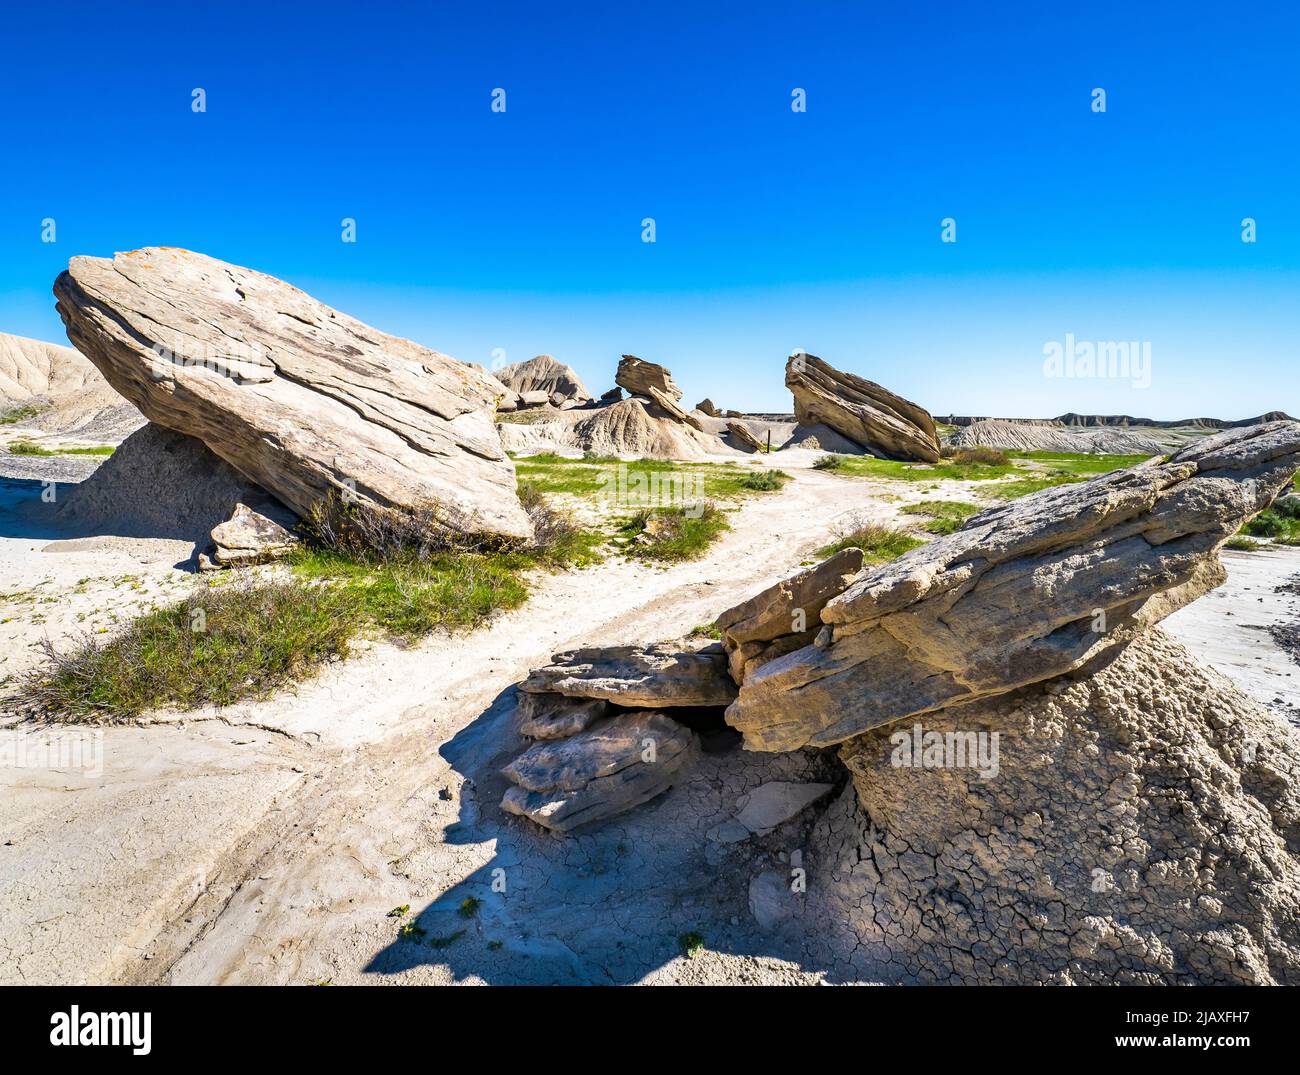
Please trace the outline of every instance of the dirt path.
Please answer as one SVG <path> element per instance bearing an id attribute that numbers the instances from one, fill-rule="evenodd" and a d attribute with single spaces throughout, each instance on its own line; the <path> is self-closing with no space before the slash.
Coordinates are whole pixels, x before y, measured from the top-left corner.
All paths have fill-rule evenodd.
<path id="1" fill-rule="evenodd" d="M 0 956 L 0 980 L 302 980 L 301 972 L 279 952 L 315 950 L 321 931 L 341 929 L 346 948 L 349 916 L 378 917 L 389 935 L 393 924 L 381 912 L 415 898 L 411 880 L 392 865 L 427 845 L 455 849 L 421 884 L 429 891 L 455 884 L 481 851 L 443 841 L 440 823 L 455 819 L 465 780 L 438 751 L 477 719 L 504 690 L 552 653 L 571 645 L 675 637 L 794 568 L 825 540 L 836 518 L 865 508 L 884 518 L 894 511 L 875 486 L 802 469 L 783 492 L 749 500 L 732 517 L 733 529 L 700 561 L 658 570 L 615 557 L 595 568 L 541 579 L 527 605 L 469 636 L 427 642 L 408 651 L 381 644 L 359 659 L 332 666 L 292 695 L 187 717 L 162 715 L 157 726 L 103 730 L 104 777 L 87 779 L 72 771 L 52 787 L 48 773 L 4 767 L 3 854 L 0 858 L 0 916 L 9 926 Z M 21 727 L 5 734 L 35 743 L 44 733 Z"/>
<path id="2" fill-rule="evenodd" d="M 733 529 L 700 561 L 657 570 L 616 557 L 592 569 L 540 579 L 528 604 L 471 635 L 402 650 L 386 645 L 326 670 L 291 696 L 102 733 L 102 778 L 67 769 L 0 768 L 0 982 L 660 982 L 872 981 L 874 968 L 820 943 L 817 928 L 759 930 L 749 912 L 749 882 L 762 873 L 785 870 L 801 849 L 797 832 L 727 844 L 713 836 L 741 794 L 768 780 L 837 780 L 838 771 L 816 752 L 758 756 L 730 748 L 710 751 L 686 786 L 584 837 L 560 841 L 498 811 L 501 762 L 523 746 L 511 727 L 511 685 L 553 652 L 572 646 L 674 638 L 797 567 L 825 542 L 838 519 L 860 511 L 891 520 L 903 502 L 955 491 L 865 482 L 793 467 L 795 479 L 781 493 L 750 499 L 732 517 Z M 1227 638 L 1237 628 L 1207 600 L 1193 606 L 1206 620 L 1204 638 Z M 699 932 L 707 950 L 689 961 L 680 957 L 680 937 Z M 42 732 L 24 727 L 0 732 L 33 743 Z M 397 937 L 403 920 L 424 932 L 418 942 Z M 458 913 L 467 896 L 481 902 L 474 916 Z M 23 548 L 27 560 L 46 569 L 35 546 Z M 407 919 L 388 918 L 390 908 L 410 905 Z"/>

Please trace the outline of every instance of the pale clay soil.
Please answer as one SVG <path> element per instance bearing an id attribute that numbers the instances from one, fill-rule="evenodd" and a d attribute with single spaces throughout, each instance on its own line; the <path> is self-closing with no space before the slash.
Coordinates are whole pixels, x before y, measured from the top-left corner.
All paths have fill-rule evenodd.
<path id="1" fill-rule="evenodd" d="M 555 652 L 574 646 L 674 639 L 795 569 L 829 540 L 836 523 L 860 511 L 893 523 L 909 499 L 978 499 L 961 483 L 866 482 L 810 470 L 816 454 L 798 449 L 772 461 L 796 477 L 782 492 L 749 498 L 731 517 L 732 529 L 699 561 L 662 569 L 612 556 L 596 568 L 539 577 L 528 604 L 470 635 L 433 639 L 407 650 L 379 643 L 288 693 L 219 711 L 157 715 L 150 725 L 103 729 L 103 775 L 14 764 L 20 751 L 48 738 L 51 730 L 4 719 L 0 735 L 0 982 L 349 983 L 767 983 L 880 980 L 816 942 L 815 902 L 789 926 L 763 933 L 748 911 L 749 879 L 789 861 L 827 800 L 769 836 L 724 845 L 708 834 L 734 814 L 736 798 L 767 780 L 845 780 L 831 753 L 754 754 L 714 741 L 689 780 L 660 799 L 580 838 L 556 839 L 496 808 L 505 784 L 496 770 L 524 745 L 513 730 L 511 685 Z M 179 568 L 193 549 L 184 543 L 106 537 L 61 541 L 0 522 L 0 678 L 17 674 L 38 660 L 37 641 L 104 631 L 155 601 L 176 600 L 200 580 Z M 1300 598 L 1275 594 L 1275 585 L 1300 572 L 1300 549 L 1225 555 L 1230 582 L 1167 620 L 1168 630 L 1204 661 L 1279 713 L 1300 714 L 1300 668 L 1268 637 L 1267 624 L 1300 616 Z M 389 910 L 403 903 L 437 946 L 400 940 Z M 678 938 L 691 931 L 704 937 L 704 951 L 682 959 Z M 482 901 L 476 917 L 457 913 L 468 895 Z"/>

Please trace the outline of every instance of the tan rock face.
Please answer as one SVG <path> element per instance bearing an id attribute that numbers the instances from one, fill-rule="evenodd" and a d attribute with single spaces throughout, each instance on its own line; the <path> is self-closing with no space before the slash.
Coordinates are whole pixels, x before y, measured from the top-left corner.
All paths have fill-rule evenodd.
<path id="1" fill-rule="evenodd" d="M 53 288 L 70 339 L 114 387 L 154 423 L 201 439 L 212 451 L 302 515 L 331 494 L 354 496 L 359 502 L 406 510 L 437 503 L 448 525 L 468 533 L 527 538 L 532 528 L 517 498 L 513 465 L 504 453 L 492 421 L 501 386 L 476 368 L 364 325 L 275 278 L 184 250 L 151 247 L 106 259 L 75 257 Z"/>
<path id="2" fill-rule="evenodd" d="M 809 890 L 826 899 L 826 921 L 845 924 L 848 945 L 902 980 L 962 984 L 1296 984 L 1300 982 L 1300 745 L 1294 731 L 1233 689 L 1226 679 L 1197 667 L 1184 649 L 1154 628 L 1093 675 L 1063 680 L 871 731 L 840 748 L 855 787 L 822 818 L 810 841 L 826 874 L 809 882 Z"/>
<path id="3" fill-rule="evenodd" d="M 673 380 L 670 371 L 664 366 L 629 355 L 624 355 L 619 362 L 614 382 L 632 394 L 654 399 L 658 396 L 665 396 L 674 403 L 682 398 L 683 393 Z"/>
<path id="4" fill-rule="evenodd" d="M 796 421 L 801 426 L 825 425 L 865 448 L 895 459 L 937 462 L 940 456 L 936 427 L 930 414 L 918 405 L 866 379 L 840 371 L 813 355 L 796 354 L 787 361 L 785 380 L 794 397 Z"/>
<path id="5" fill-rule="evenodd" d="M 524 362 L 512 364 L 497 371 L 496 377 L 503 385 L 519 394 L 543 391 L 551 401 L 557 405 L 566 400 L 584 402 L 592 398 L 580 378 L 572 368 L 549 355 L 540 355 Z"/>
<path id="6" fill-rule="evenodd" d="M 743 450 L 754 452 L 762 451 L 764 447 L 763 443 L 756 437 L 745 423 L 733 419 L 727 421 L 727 429 L 736 445 Z"/>
<path id="7" fill-rule="evenodd" d="M 721 413 L 714 403 L 707 397 L 696 405 L 695 409 L 708 416 L 713 417 L 719 417 Z"/>
<path id="8" fill-rule="evenodd" d="M 750 672 L 726 719 L 743 733 L 748 749 L 785 750 L 838 743 L 883 724 L 1005 692 L 1077 669 L 1222 579 L 1217 553 L 1223 542 L 1286 487 L 1300 463 L 1300 423 L 1279 422 L 1232 430 L 1204 440 L 1166 460 L 1104 475 L 1089 482 L 1052 488 L 978 515 L 965 528 L 860 576 L 822 609 L 818 641 Z"/>
<path id="9" fill-rule="evenodd" d="M 680 651 L 664 644 L 581 649 L 555 655 L 551 664 L 533 671 L 518 687 L 526 693 L 553 693 L 579 698 L 600 698 L 628 708 L 725 706 L 735 698 L 736 690 L 727 673 L 726 657 L 720 645 L 709 645 L 697 651 Z"/>
<path id="10" fill-rule="evenodd" d="M 220 566 L 234 567 L 268 562 L 289 554 L 300 542 L 291 530 L 298 520 L 289 512 L 263 495 L 252 503 L 238 503 L 230 519 L 213 528 L 211 538 L 214 546 L 212 560 Z"/>
<path id="11" fill-rule="evenodd" d="M 696 733 L 659 712 L 633 711 L 605 719 L 571 737 L 555 742 L 540 742 L 527 750 L 502 770 L 513 784 L 500 803 L 504 811 L 528 818 L 560 834 L 603 821 L 646 802 L 669 789 L 700 754 Z"/>
<path id="12" fill-rule="evenodd" d="M 718 616 L 714 622 L 723 635 L 723 646 L 728 655 L 729 671 L 736 683 L 743 683 L 747 673 L 778 657 L 810 644 L 820 626 L 820 614 L 829 600 L 844 591 L 863 568 L 863 552 L 855 548 L 842 551 L 822 562 L 779 582 Z"/>

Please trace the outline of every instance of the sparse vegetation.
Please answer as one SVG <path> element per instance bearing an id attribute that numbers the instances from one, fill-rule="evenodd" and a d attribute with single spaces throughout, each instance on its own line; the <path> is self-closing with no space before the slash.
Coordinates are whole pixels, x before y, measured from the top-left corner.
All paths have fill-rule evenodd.
<path id="1" fill-rule="evenodd" d="M 721 630 L 714 624 L 702 624 L 694 626 L 689 633 L 688 637 L 695 638 L 700 638 L 721 639 Z"/>
<path id="2" fill-rule="evenodd" d="M 1266 539 L 1275 544 L 1290 546 L 1300 545 L 1300 502 L 1292 500 L 1282 500 L 1257 515 L 1241 528 L 1240 534 L 1251 537 Z"/>
<path id="3" fill-rule="evenodd" d="M 601 539 L 577 528 L 538 496 L 527 501 L 538 537 L 530 547 L 478 543 L 468 548 L 440 522 L 436 510 L 414 513 L 345 509 L 337 504 L 316 513 L 302 526 L 308 539 L 289 561 L 291 578 L 269 581 L 261 576 L 217 575 L 180 603 L 141 615 L 105 642 L 87 638 L 62 651 L 47 644 L 44 664 L 20 682 L 16 700 L 21 708 L 60 719 L 99 723 L 128 721 L 155 707 L 222 706 L 266 694 L 299 680 L 328 660 L 346 657 L 355 637 L 373 632 L 400 641 L 413 641 L 436 629 L 471 629 L 499 610 L 517 607 L 528 598 L 525 570 L 591 562 Z"/>
<path id="4" fill-rule="evenodd" d="M 1252 552 L 1260 549 L 1264 547 L 1263 543 L 1247 537 L 1235 536 L 1226 542 L 1224 547 L 1231 550 Z"/>
<path id="5" fill-rule="evenodd" d="M 470 896 L 463 901 L 458 911 L 459 915 L 463 918 L 472 918 L 476 916 L 481 906 L 481 901 L 474 897 Z"/>
<path id="6" fill-rule="evenodd" d="M 984 446 L 974 446 L 976 447 L 958 449 L 953 452 L 952 461 L 957 464 L 968 465 L 981 465 L 1004 466 L 1010 464 L 1010 458 L 1006 452 L 998 449 Z"/>
<path id="7" fill-rule="evenodd" d="M 33 419 L 42 413 L 43 408 L 30 405 L 22 405 L 8 410 L 0 414 L 0 425 L 13 425 Z"/>
<path id="8" fill-rule="evenodd" d="M 901 509 L 904 514 L 930 516 L 930 521 L 922 524 L 922 529 L 932 534 L 943 535 L 952 533 L 960 529 L 968 518 L 982 510 L 978 505 L 960 501 L 926 500 L 906 506 Z"/>
<path id="9" fill-rule="evenodd" d="M 692 958 L 704 948 L 705 941 L 702 935 L 694 930 L 679 936 L 679 944 L 682 956 L 688 959 Z"/>
<path id="10" fill-rule="evenodd" d="M 677 500 L 703 497 L 716 500 L 736 499 L 750 494 L 778 490 L 790 476 L 780 471 L 768 472 L 777 476 L 771 479 L 737 464 L 687 462 L 646 458 L 630 460 L 592 454 L 571 458 L 552 453 L 515 457 L 516 471 L 522 483 L 532 483 L 542 494 L 563 494 L 591 500 L 616 491 L 621 467 L 629 488 L 638 483 L 646 487 L 653 486 Z"/>
<path id="11" fill-rule="evenodd" d="M 745 475 L 739 481 L 740 487 L 746 490 L 763 492 L 780 490 L 789 479 L 791 475 L 779 470 L 764 470 Z"/>
<path id="12" fill-rule="evenodd" d="M 859 548 L 863 550 L 865 562 L 872 564 L 886 563 L 925 543 L 925 541 L 902 529 L 856 518 L 849 521 L 836 531 L 835 540 L 817 551 L 823 559 L 848 548 Z"/>
<path id="13" fill-rule="evenodd" d="M 115 449 L 111 446 L 75 447 L 52 449 L 46 448 L 29 441 L 20 440 L 9 443 L 7 450 L 9 454 L 21 456 L 52 457 L 72 455 L 81 456 L 107 456 L 113 454 Z"/>
<path id="14" fill-rule="evenodd" d="M 621 526 L 620 531 L 626 540 L 625 549 L 632 555 L 657 562 L 677 562 L 699 558 L 729 526 L 723 512 L 712 502 L 676 508 L 649 509 L 639 512 Z"/>
<path id="15" fill-rule="evenodd" d="M 824 471 L 836 471 L 841 469 L 843 465 L 850 457 L 836 454 L 828 454 L 816 460 L 813 465 L 813 469 Z"/>

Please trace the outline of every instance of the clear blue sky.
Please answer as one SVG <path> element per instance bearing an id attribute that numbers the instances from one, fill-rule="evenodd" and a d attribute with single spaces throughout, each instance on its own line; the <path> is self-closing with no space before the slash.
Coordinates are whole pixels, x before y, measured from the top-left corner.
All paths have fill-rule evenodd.
<path id="1" fill-rule="evenodd" d="M 449 4 L 101 3 L 7 5 L 0 28 L 0 109 L 6 153 L 0 176 L 0 330 L 63 341 L 48 288 L 69 257 L 154 245 L 180 245 L 272 273 L 379 327 L 486 366 L 499 348 L 511 362 L 547 351 L 574 365 L 594 391 L 608 387 L 621 352 L 669 364 L 688 396 L 742 409 L 788 410 L 782 362 L 796 346 L 881 382 L 938 412 L 1047 416 L 1067 410 L 1238 417 L 1278 407 L 1300 414 L 1300 17 L 1294 4 L 1110 3 Z M 1080 340 L 1149 340 L 1152 383 L 1044 378 L 1043 346 L 1070 333 Z M 356 218 L 357 243 L 340 242 L 341 218 Z M 942 218 L 956 218 L 957 243 L 940 243 Z M 1257 219 L 1258 242 L 1240 241 L 1245 216 Z M 57 243 L 41 243 L 43 218 L 57 220 Z M 645 216 L 656 218 L 657 243 L 640 241 Z M 1107 112 L 1091 111 L 1092 88 L 1107 90 Z M 493 88 L 506 89 L 507 112 L 490 111 Z M 791 112 L 793 88 L 807 90 L 807 112 Z M 192 88 L 206 90 L 207 112 L 191 111 Z"/>

